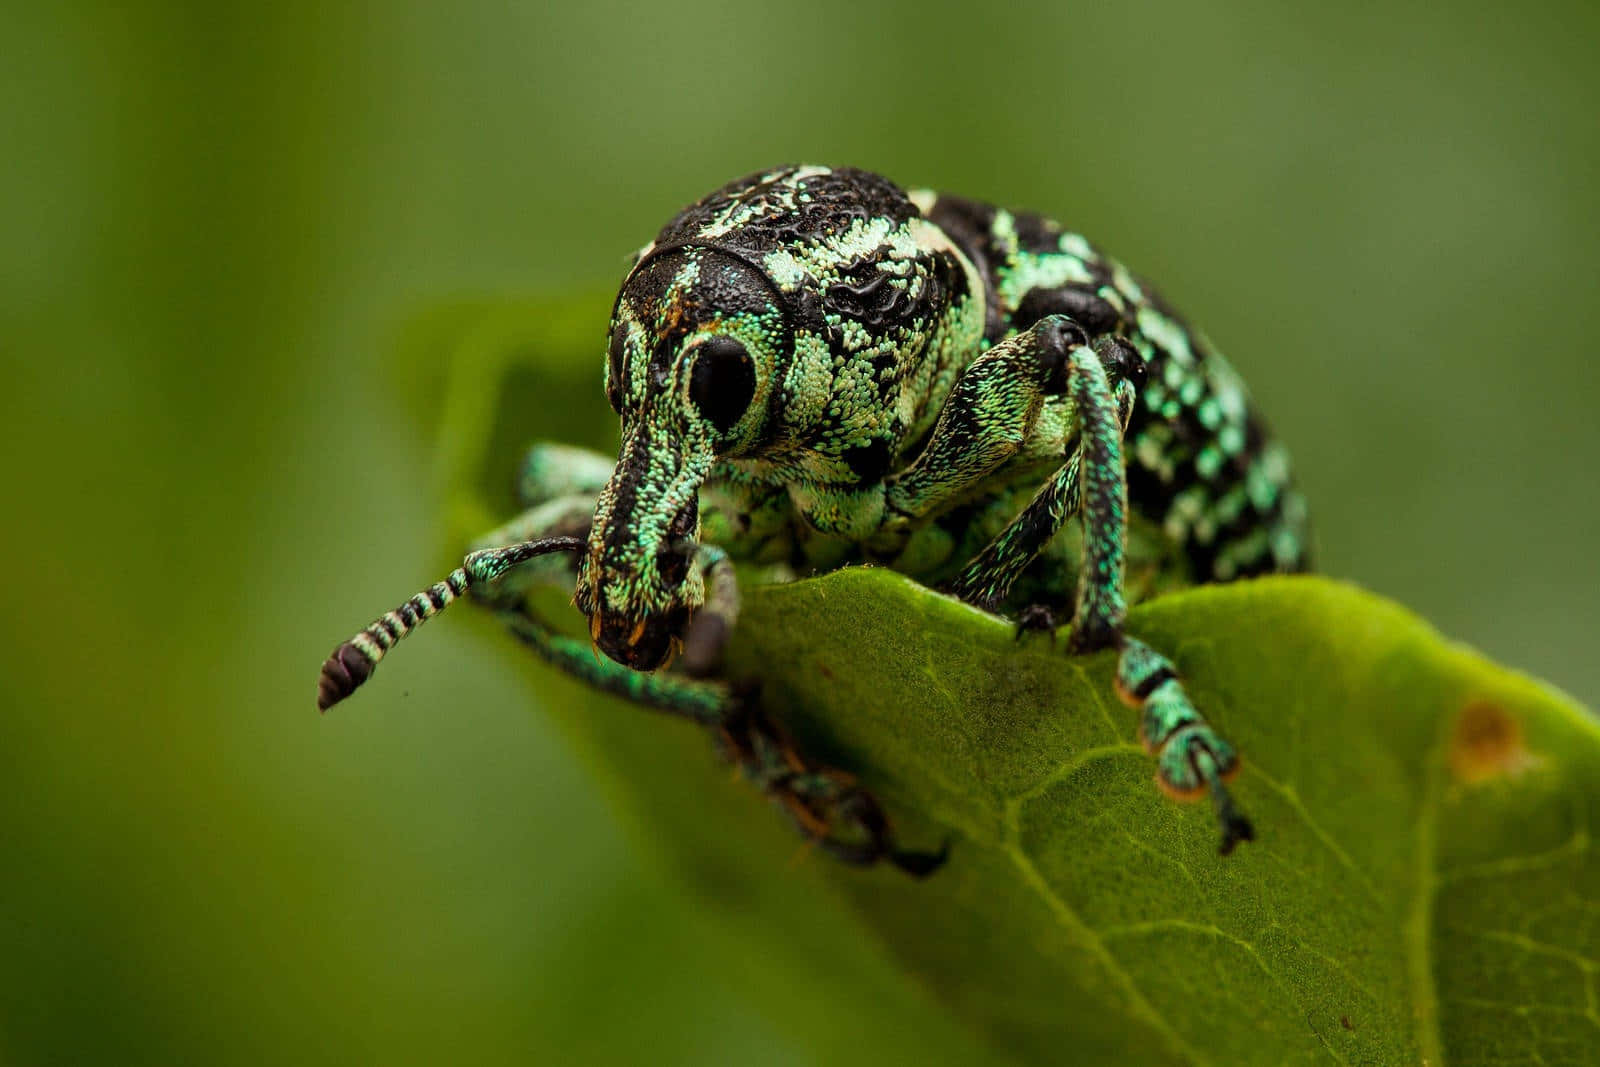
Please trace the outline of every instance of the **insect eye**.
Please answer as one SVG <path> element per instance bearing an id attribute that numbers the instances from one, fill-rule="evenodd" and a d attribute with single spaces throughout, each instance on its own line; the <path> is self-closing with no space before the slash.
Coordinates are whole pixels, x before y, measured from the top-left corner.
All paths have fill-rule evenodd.
<path id="1" fill-rule="evenodd" d="M 730 337 L 717 335 L 700 346 L 691 371 L 689 385 L 689 398 L 718 431 L 724 433 L 733 427 L 748 407 L 755 391 L 756 379 L 754 364 L 744 345 Z"/>
<path id="2" fill-rule="evenodd" d="M 606 393 L 608 401 L 616 413 L 621 414 L 624 390 L 623 370 L 626 342 L 626 328 L 619 322 L 612 332 L 608 347 L 608 358 L 606 384 Z"/>

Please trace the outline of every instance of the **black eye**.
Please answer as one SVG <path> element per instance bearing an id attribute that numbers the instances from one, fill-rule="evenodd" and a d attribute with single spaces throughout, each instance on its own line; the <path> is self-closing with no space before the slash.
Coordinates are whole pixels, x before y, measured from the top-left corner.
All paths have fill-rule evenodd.
<path id="1" fill-rule="evenodd" d="M 626 328 L 619 322 L 612 332 L 608 347 L 608 360 L 606 384 L 606 392 L 607 398 L 614 411 L 620 414 L 625 386 L 623 379 L 624 360 L 626 341 Z"/>
<path id="2" fill-rule="evenodd" d="M 689 385 L 689 398 L 719 432 L 728 432 L 748 408 L 755 390 L 756 378 L 754 364 L 743 344 L 728 336 L 716 336 L 700 346 L 692 367 Z"/>

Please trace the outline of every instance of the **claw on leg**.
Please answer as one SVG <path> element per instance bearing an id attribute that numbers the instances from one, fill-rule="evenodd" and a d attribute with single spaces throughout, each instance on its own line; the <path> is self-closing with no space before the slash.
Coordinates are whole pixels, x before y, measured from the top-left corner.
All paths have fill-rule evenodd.
<path id="1" fill-rule="evenodd" d="M 948 837 L 937 852 L 909 850 L 894 850 L 887 854 L 887 860 L 901 871 L 915 878 L 924 878 L 941 868 L 948 860 L 951 847 Z"/>
<path id="2" fill-rule="evenodd" d="M 1255 836 L 1253 825 L 1247 816 L 1238 810 L 1228 790 L 1218 782 L 1212 786 L 1212 799 L 1222 833 L 1219 845 L 1219 854 L 1225 856 L 1230 854 L 1239 842 L 1254 840 Z"/>
<path id="3" fill-rule="evenodd" d="M 787 735 L 746 697 L 721 725 L 719 735 L 730 758 L 789 815 L 802 835 L 838 860 L 866 867 L 883 860 L 915 878 L 925 877 L 939 868 L 949 856 L 948 841 L 936 852 L 900 849 L 882 805 L 847 773 L 808 764 Z"/>
<path id="4" fill-rule="evenodd" d="M 1020 641 L 1024 634 L 1041 632 L 1049 634 L 1053 645 L 1055 637 L 1055 631 L 1060 623 L 1050 605 L 1034 603 L 1025 607 L 1017 614 L 1015 640 Z"/>
<path id="5" fill-rule="evenodd" d="M 1210 726 L 1193 706 L 1170 661 L 1139 641 L 1124 637 L 1116 684 L 1118 694 L 1125 702 L 1141 711 L 1140 738 L 1157 759 L 1157 782 L 1164 792 L 1178 800 L 1191 801 L 1210 794 L 1221 833 L 1219 853 L 1226 856 L 1242 841 L 1254 840 L 1253 826 L 1236 805 L 1225 785 L 1238 773 L 1239 761 L 1235 749 Z"/>

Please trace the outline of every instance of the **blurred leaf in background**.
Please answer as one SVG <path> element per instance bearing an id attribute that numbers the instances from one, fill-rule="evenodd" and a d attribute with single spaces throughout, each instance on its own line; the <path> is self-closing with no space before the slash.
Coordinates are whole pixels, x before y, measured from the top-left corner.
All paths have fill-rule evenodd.
<path id="1" fill-rule="evenodd" d="M 559 685 L 532 692 L 484 626 L 440 624 L 351 715 L 320 722 L 311 707 L 315 668 L 332 643 L 434 572 L 444 526 L 433 456 L 387 385 L 403 325 L 447 298 L 615 284 L 627 255 L 682 204 L 734 176 L 786 159 L 854 163 L 897 178 L 1051 212 L 1155 280 L 1228 352 L 1291 447 L 1317 514 L 1324 567 L 1407 603 L 1443 630 L 1594 702 L 1598 526 L 1594 264 L 1600 257 L 1593 4 L 1494 5 L 1039 4 L 976 16 L 963 4 L 787 6 L 230 5 L 11 5 L 1 98 L 0 368 L 12 406 L 0 424 L 0 457 L 11 504 L 0 541 L 14 581 L 0 642 L 7 685 L 0 715 L 0 1061 L 155 1062 L 873 1062 L 909 1047 L 967 1061 L 956 1031 L 907 1032 L 927 1011 L 868 946 L 839 965 L 880 993 L 844 1016 L 836 998 L 804 993 L 781 1017 L 753 1009 L 761 962 L 626 830 L 543 705 L 564 698 Z M 594 322 L 593 407 L 549 417 L 595 441 L 612 433 L 599 385 L 604 322 Z"/>

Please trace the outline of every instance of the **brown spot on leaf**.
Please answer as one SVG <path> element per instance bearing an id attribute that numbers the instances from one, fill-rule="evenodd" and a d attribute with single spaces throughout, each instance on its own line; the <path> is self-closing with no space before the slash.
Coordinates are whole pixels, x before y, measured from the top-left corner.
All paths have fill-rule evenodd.
<path id="1" fill-rule="evenodd" d="M 1514 777 L 1537 765 L 1538 759 L 1526 749 L 1521 722 L 1499 705 L 1486 701 L 1475 701 L 1464 708 L 1457 720 L 1449 750 L 1450 767 L 1456 780 L 1467 785 L 1479 784 L 1498 777 Z"/>
<path id="2" fill-rule="evenodd" d="M 1355 1028 L 1348 1015 L 1341 1015 L 1340 1020 L 1340 1025 L 1346 1030 L 1353 1031 Z"/>

